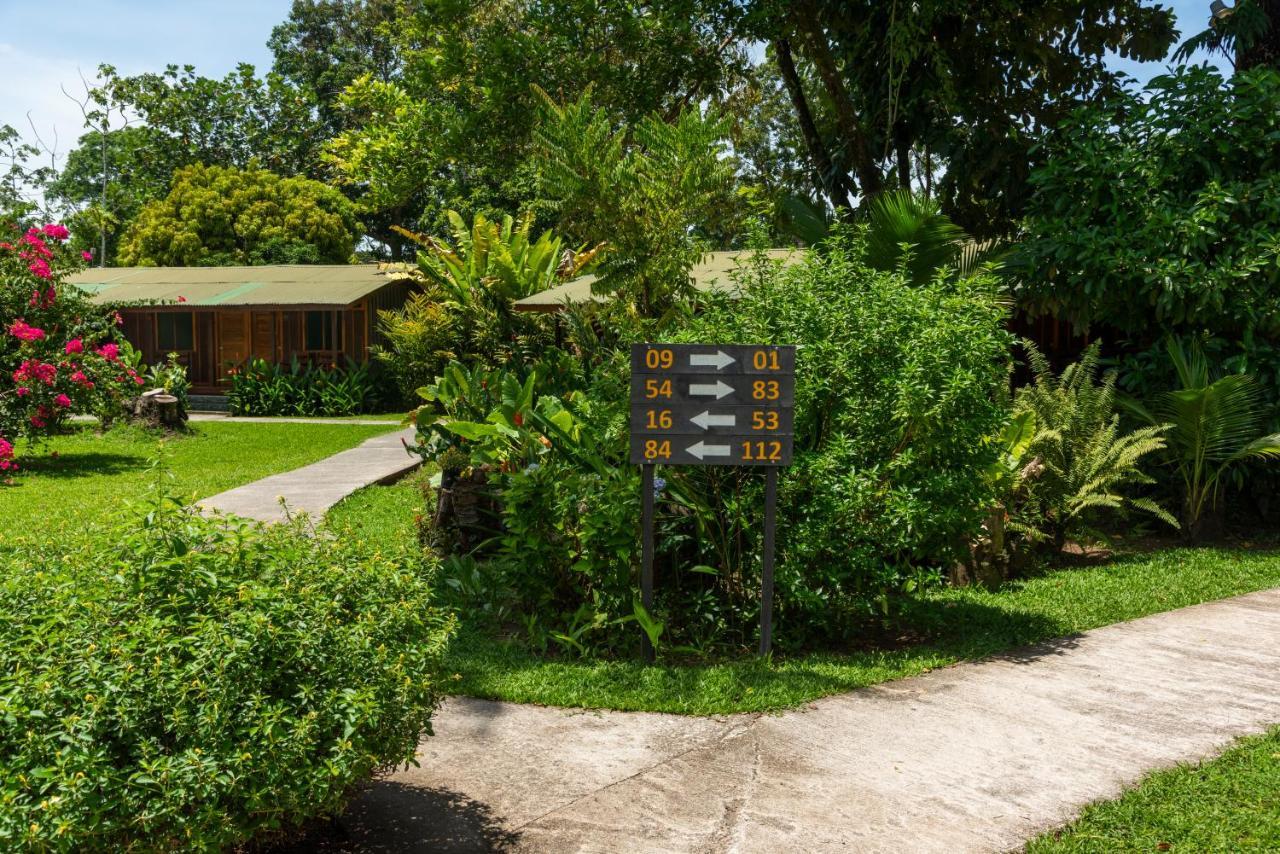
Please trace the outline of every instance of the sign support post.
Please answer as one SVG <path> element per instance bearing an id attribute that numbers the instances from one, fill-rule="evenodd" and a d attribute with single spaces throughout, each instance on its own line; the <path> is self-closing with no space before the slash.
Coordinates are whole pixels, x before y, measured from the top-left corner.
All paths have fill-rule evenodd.
<path id="1" fill-rule="evenodd" d="M 778 468 L 769 468 L 766 472 L 765 499 L 765 514 L 763 538 L 761 606 L 760 619 L 761 623 L 759 652 L 760 656 L 768 656 L 771 650 L 772 632 L 772 613 L 774 586 L 774 561 L 778 475 Z"/>
<path id="2" fill-rule="evenodd" d="M 642 555 L 641 578 L 641 602 L 646 612 L 652 616 L 653 610 L 654 519 L 655 489 L 655 464 L 644 464 L 642 468 Z M 645 662 L 652 663 L 655 658 L 655 651 L 647 632 L 643 632 L 642 653 Z"/>

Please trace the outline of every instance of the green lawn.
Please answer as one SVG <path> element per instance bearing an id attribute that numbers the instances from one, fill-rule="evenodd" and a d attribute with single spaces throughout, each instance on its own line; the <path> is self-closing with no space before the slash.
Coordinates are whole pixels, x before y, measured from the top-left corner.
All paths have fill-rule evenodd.
<path id="1" fill-rule="evenodd" d="M 1098 566 L 1057 571 L 992 592 L 976 589 L 938 591 L 916 599 L 911 614 L 911 627 L 931 641 L 904 649 L 850 654 L 811 654 L 763 662 L 751 659 L 697 666 L 645 666 L 632 661 L 597 662 L 541 658 L 465 627 L 451 648 L 448 659 L 455 693 L 518 702 L 561 706 L 703 714 L 780 710 L 831 694 L 920 673 L 961 661 L 1154 613 L 1280 585 L 1280 552 L 1263 550 L 1175 549 L 1120 557 Z M 365 489 L 332 510 L 328 523 L 336 530 L 389 542 L 414 536 L 413 515 L 422 510 L 420 493 L 408 483 Z"/>
<path id="2" fill-rule="evenodd" d="M 1078 821 L 1064 829 L 1044 835 L 1027 846 L 1029 854 L 1083 854 L 1087 852 L 1223 852 L 1280 850 L 1280 728 L 1264 736 L 1243 741 L 1219 758 L 1192 766 L 1184 766 L 1154 774 L 1119 799 L 1090 806 Z"/>
<path id="3" fill-rule="evenodd" d="M 190 424 L 190 432 L 163 440 L 138 428 L 120 427 L 101 435 L 90 425 L 78 425 L 71 434 L 54 437 L 38 453 L 23 461 L 26 471 L 10 486 L 0 486 L 0 518 L 6 520 L 0 544 L 28 539 L 79 535 L 97 525 L 117 518 L 130 504 L 144 497 L 155 483 L 159 472 L 151 468 L 150 461 L 162 455 L 171 493 L 184 499 L 199 499 L 271 474 L 305 465 L 352 447 L 395 426 L 276 424 L 201 422 Z"/>

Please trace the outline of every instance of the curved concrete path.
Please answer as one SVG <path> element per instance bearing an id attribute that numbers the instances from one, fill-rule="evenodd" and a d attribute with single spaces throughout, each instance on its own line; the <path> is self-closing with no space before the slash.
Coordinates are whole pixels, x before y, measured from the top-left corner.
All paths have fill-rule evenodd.
<path id="1" fill-rule="evenodd" d="M 358 796 L 340 825 L 299 843 L 298 851 L 420 852 L 517 850 L 543 852 L 985 852 L 1018 849 L 1028 838 L 1069 821 L 1090 801 L 1115 797 L 1151 770 L 1213 755 L 1235 738 L 1280 722 L 1280 590 L 1272 590 L 1149 617 L 913 678 L 822 700 L 780 716 L 745 715 L 714 719 L 666 715 L 584 712 L 461 699 L 448 701 L 419 752 L 420 767 L 393 773 Z"/>
<path id="2" fill-rule="evenodd" d="M 284 521 L 287 513 L 281 503 L 282 497 L 289 513 L 305 512 L 317 518 L 345 497 L 363 487 L 394 481 L 421 465 L 421 457 L 409 454 L 404 445 L 416 441 L 416 429 L 408 428 L 373 437 L 360 445 L 298 469 L 268 477 L 201 500 L 197 505 L 204 511 L 215 511 L 271 523 Z"/>

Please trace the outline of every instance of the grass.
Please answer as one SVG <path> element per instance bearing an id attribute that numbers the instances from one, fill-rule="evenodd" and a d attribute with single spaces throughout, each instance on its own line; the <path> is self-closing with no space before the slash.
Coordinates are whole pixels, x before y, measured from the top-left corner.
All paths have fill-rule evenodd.
<path id="1" fill-rule="evenodd" d="M 161 452 L 170 477 L 169 492 L 185 500 L 203 498 L 259 478 L 305 465 L 356 445 L 391 428 L 379 426 L 198 422 L 190 425 L 190 432 L 163 440 L 138 428 L 120 427 L 100 435 L 93 426 L 79 425 L 68 434 L 53 437 L 40 451 L 24 461 L 25 471 L 11 486 L 0 487 L 0 518 L 6 520 L 0 543 L 35 537 L 77 536 L 119 516 L 133 501 L 147 494 L 158 476 L 148 463 Z"/>
<path id="2" fill-rule="evenodd" d="M 1028 854 L 1082 854 L 1096 852 L 1211 852 L 1280 850 L 1280 728 L 1266 735 L 1242 741 L 1217 759 L 1155 773 L 1117 800 L 1091 805 L 1075 823 L 1032 841 L 1027 847 Z"/>
<path id="3" fill-rule="evenodd" d="M 1224 549 L 1175 549 L 1119 557 L 1097 566 L 1056 571 L 990 592 L 981 589 L 941 590 L 916 598 L 909 614 L 910 626 L 930 642 L 899 649 L 840 654 L 820 653 L 775 658 L 771 663 L 749 659 L 685 666 L 666 663 L 648 667 L 632 661 L 583 661 L 540 657 L 465 625 L 445 662 L 453 677 L 453 693 L 516 702 L 572 707 L 657 711 L 699 715 L 782 710 L 825 696 L 923 672 L 1037 642 L 1063 638 L 1104 625 L 1280 585 L 1280 552 Z M 411 483 L 362 490 L 331 510 L 328 525 L 337 530 L 390 543 L 414 537 L 413 516 L 422 509 L 420 494 Z"/>

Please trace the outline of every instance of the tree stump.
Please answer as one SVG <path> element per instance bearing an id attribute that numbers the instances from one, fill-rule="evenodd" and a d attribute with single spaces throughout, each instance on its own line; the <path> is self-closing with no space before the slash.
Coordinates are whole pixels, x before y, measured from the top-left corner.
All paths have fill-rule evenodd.
<path id="1" fill-rule="evenodd" d="M 187 420 L 187 414 L 178 397 L 166 393 L 159 388 L 133 399 L 126 407 L 130 423 L 140 424 L 153 429 L 178 430 L 183 428 Z"/>

